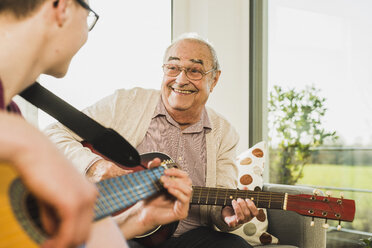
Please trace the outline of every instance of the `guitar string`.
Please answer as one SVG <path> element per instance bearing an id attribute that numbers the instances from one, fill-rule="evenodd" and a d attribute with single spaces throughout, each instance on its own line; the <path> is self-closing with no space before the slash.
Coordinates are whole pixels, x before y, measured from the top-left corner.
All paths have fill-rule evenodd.
<path id="1" fill-rule="evenodd" d="M 243 191 L 235 191 L 237 190 L 218 188 L 219 189 L 214 188 L 210 189 L 208 194 L 205 192 L 204 188 L 195 188 L 194 190 L 193 197 L 206 198 L 211 198 L 211 200 L 215 200 L 215 198 L 222 200 L 233 197 L 233 199 L 240 198 L 249 198 L 256 197 L 255 201 L 256 200 L 260 201 L 264 201 L 268 200 L 274 202 L 283 202 L 284 198 L 284 194 L 276 194 L 278 195 L 273 194 L 267 195 L 270 193 L 265 192 Z"/>
<path id="2" fill-rule="evenodd" d="M 234 193 L 237 195 L 241 196 L 243 198 L 248 198 L 253 196 L 251 195 L 258 196 L 260 201 L 271 200 L 272 203 L 277 201 L 282 202 L 283 200 L 283 194 L 279 192 L 279 195 L 275 195 L 267 197 L 266 198 L 267 194 L 262 194 L 265 193 L 269 193 L 267 192 L 256 192 L 252 191 L 247 194 L 246 192 L 235 192 L 231 191 L 230 193 Z M 103 186 L 103 188 L 108 194 L 104 198 L 107 204 L 107 199 L 110 203 L 110 198 L 114 200 L 119 196 L 119 199 L 124 194 L 125 196 L 125 192 L 111 193 L 107 192 L 107 188 Z M 153 184 L 154 183 L 146 183 L 141 187 L 137 187 L 137 190 L 141 190 L 142 193 L 137 193 L 137 197 L 139 195 L 138 194 L 142 197 L 149 193 L 151 193 L 154 191 L 145 186 L 149 186 Z M 228 191 L 231 189 L 217 188 L 210 188 L 209 190 L 210 194 L 204 195 L 212 198 L 214 197 L 218 197 L 218 191 Z M 306 200 L 313 202 L 317 200 L 308 199 L 294 195 L 289 195 L 290 198 L 295 199 L 299 199 L 303 201 Z M 194 189 L 194 194 L 198 192 L 198 190 L 202 190 L 203 189 L 198 189 L 197 186 Z M 117 182 L 112 183 L 114 184 L 116 188 Z M 111 205 L 117 205 L 116 201 L 115 204 L 108 204 Z M 136 174 L 131 174 L 129 175 L 134 175 L 134 178 Z M 125 178 L 121 178 L 119 179 L 123 179 Z M 279 197 L 281 198 L 277 198 L 277 196 Z M 3 207 L 0 209 L 4 209 Z M 10 206 L 9 208 L 6 209 L 10 209 Z M 222 192 L 225 193 L 227 192 Z M 216 193 L 215 195 L 213 194 Z M 222 199 L 224 198 L 219 198 Z"/>
<path id="3" fill-rule="evenodd" d="M 148 186 L 152 186 L 157 185 L 152 182 L 151 182 L 140 185 L 136 185 L 137 191 L 138 191 L 136 195 L 137 195 L 138 198 L 138 194 L 142 200 L 145 197 L 149 194 L 156 193 L 157 191 L 152 188 L 146 187 Z M 108 197 L 115 198 L 119 195 L 126 196 L 124 197 L 128 200 L 124 203 L 127 205 L 133 205 L 130 203 L 136 202 L 136 200 L 133 201 L 133 197 L 128 197 L 128 192 L 123 192 L 128 190 L 129 189 L 123 187 L 124 191 L 119 191 L 117 193 L 115 192 L 112 194 L 105 196 Z M 151 176 L 147 175 L 146 174 L 148 174 L 152 173 L 157 181 L 154 182 L 160 182 L 158 181 L 161 175 L 159 170 L 155 171 L 154 170 L 150 170 L 146 172 L 145 176 L 152 178 Z M 119 184 L 122 184 L 124 181 L 124 177 L 118 177 L 113 179 L 114 180 L 118 181 Z M 128 174 L 131 175 L 136 175 L 134 174 Z M 114 184 L 116 183 L 118 182 L 114 182 Z M 120 205 L 119 208 L 121 208 Z"/>
<path id="4" fill-rule="evenodd" d="M 118 195 L 126 195 L 129 193 L 121 191 L 116 193 L 108 195 L 100 195 L 96 202 L 96 206 L 100 204 L 100 202 L 104 202 L 107 203 L 107 197 L 113 198 L 111 199 L 117 198 Z M 142 199 L 149 193 L 155 193 L 157 192 L 152 189 L 146 186 L 148 186 L 154 185 L 151 181 L 150 183 L 146 183 L 140 187 L 142 192 L 137 194 L 138 195 L 139 194 Z M 147 170 L 146 173 L 144 171 L 143 173 L 151 178 L 150 174 L 159 178 L 154 179 L 158 180 L 162 174 L 159 173 L 162 168 L 155 168 L 157 169 Z M 31 216 L 31 218 L 30 219 L 36 223 L 40 224 L 41 220 L 38 218 Z M 115 178 L 111 178 L 112 180 L 116 180 L 120 182 L 124 181 L 124 177 L 117 177 Z M 32 206 L 27 210 L 32 211 L 38 210 L 40 209 L 36 206 Z M 106 215 L 107 211 L 105 208 L 106 212 L 101 212 L 97 214 L 99 215 Z M 127 207 L 132 205 L 127 202 L 122 202 L 127 205 L 125 206 Z M 124 175 L 126 176 L 130 176 L 137 175 L 134 173 L 132 174 Z M 119 210 L 123 208 L 119 206 Z M 159 181 L 155 181 L 157 182 L 161 185 Z M 118 211 L 118 210 L 114 211 L 114 212 Z M 8 208 L 12 209 L 11 207 Z M 128 190 L 127 188 L 126 191 Z"/>
<path id="5" fill-rule="evenodd" d="M 209 193 L 220 194 L 220 192 L 222 193 L 226 193 L 227 190 L 230 194 L 246 194 L 263 195 L 267 195 L 269 194 L 273 196 L 283 196 L 286 194 L 282 193 L 266 192 L 262 191 L 258 192 L 257 191 L 243 190 L 239 190 L 224 188 L 209 188 Z M 196 191 L 202 191 L 202 193 L 205 193 L 205 190 L 208 188 L 206 187 L 200 187 L 202 188 L 194 187 L 193 185 L 193 190 Z"/>
<path id="6" fill-rule="evenodd" d="M 237 198 L 235 197 L 243 198 L 247 198 L 256 197 L 260 199 L 269 198 L 267 199 L 283 198 L 286 196 L 284 195 L 278 195 L 260 194 L 255 194 L 248 192 L 249 193 L 242 192 L 237 193 L 229 191 L 219 192 L 206 193 L 202 191 L 194 191 L 194 195 L 196 195 L 204 197 L 218 197 L 222 195 L 227 195 L 228 197 L 232 197 Z"/>
<path id="7" fill-rule="evenodd" d="M 293 199 L 297 199 L 302 201 L 317 202 L 321 202 L 326 203 L 321 199 L 325 199 L 324 198 L 317 200 L 319 199 L 314 200 L 309 198 L 299 197 L 295 195 L 288 195 L 289 198 Z M 107 195 L 112 198 L 123 195 L 122 191 L 118 193 L 111 194 Z M 261 196 L 259 199 L 260 200 L 262 201 L 269 200 L 271 198 L 267 198 Z M 151 184 L 151 183 L 149 184 L 144 184 L 144 186 L 141 190 L 145 189 L 145 190 L 147 189 L 146 186 L 150 186 Z M 144 191 L 141 196 L 142 196 L 145 194 L 151 192 L 148 190 L 146 191 Z M 282 198 L 279 199 L 275 197 L 272 197 L 271 199 L 279 200 L 282 200 Z M 194 189 L 194 193 L 193 198 L 196 192 L 197 195 L 198 190 L 199 189 L 195 190 Z M 210 194 L 209 197 L 213 197 L 215 196 Z M 260 193 L 257 192 L 256 195 L 259 194 L 262 194 L 262 192 Z M 220 188 L 225 191 L 227 190 L 222 188 Z M 329 202 L 327 202 L 328 206 L 329 204 Z M 255 192 L 251 192 L 249 193 L 253 193 Z M 225 198 L 220 198 L 223 199 Z M 334 199 L 336 199 L 335 197 Z M 344 198 L 343 200 L 345 200 Z"/>
<path id="8" fill-rule="evenodd" d="M 267 197 L 266 199 L 271 198 L 282 198 L 286 195 L 283 193 L 278 193 L 261 191 L 259 192 L 249 191 L 248 196 L 247 194 L 244 190 L 238 190 L 237 194 L 235 189 L 215 188 L 212 189 L 218 189 L 217 191 L 213 191 L 210 188 L 209 194 L 204 191 L 208 188 L 194 188 L 194 191 L 193 195 L 198 194 L 200 195 L 200 190 L 202 196 L 211 196 L 213 197 L 217 195 L 223 194 L 230 193 L 229 195 L 233 196 L 237 195 L 237 196 L 245 198 L 246 194 L 248 197 L 256 196 L 261 198 L 258 199 L 264 199 L 264 198 L 261 197 Z M 314 195 L 305 195 L 310 197 L 309 198 L 303 197 L 305 196 L 292 195 L 288 195 L 288 197 L 295 198 L 300 200 L 315 201 L 322 201 L 326 198 L 330 200 L 330 203 L 333 199 L 333 201 L 338 200 L 342 198 L 324 197 L 326 196 L 316 197 L 315 195 L 315 197 L 319 199 L 312 199 L 310 198 Z M 349 200 L 347 199 L 341 199 L 343 200 Z M 218 192 L 218 191 L 222 191 L 223 192 Z"/>
<path id="9" fill-rule="evenodd" d="M 309 198 L 299 197 L 295 195 L 289 195 L 287 196 L 293 200 L 293 199 L 297 199 L 303 201 L 315 202 L 319 202 L 326 203 L 321 199 L 317 199 L 313 200 Z M 151 184 L 144 184 L 141 190 L 145 190 L 142 194 L 140 195 L 143 196 L 151 191 L 145 186 L 150 186 Z M 124 194 L 121 192 L 117 193 L 106 195 L 109 197 L 114 198 L 118 196 L 122 196 Z M 261 196 L 259 199 L 261 201 L 270 200 L 270 198 L 266 198 Z M 282 198 L 278 199 L 279 198 L 272 197 L 271 199 L 273 203 L 274 202 L 273 199 L 282 201 Z M 196 192 L 197 195 L 198 190 L 194 190 L 194 193 L 193 198 Z M 330 205 L 330 201 L 325 204 Z M 210 195 L 208 196 L 213 198 L 213 195 Z M 223 200 L 225 198 L 223 197 L 219 198 Z M 227 190 L 222 188 L 220 188 L 225 191 Z M 1 207 L 0 209 L 4 209 L 4 207 Z M 12 207 L 9 207 L 5 209 L 9 209 Z M 249 193 L 253 193 L 255 192 L 251 192 Z M 259 194 L 258 192 L 255 194 Z M 146 191 L 146 188 L 148 190 Z M 335 197 L 334 199 L 336 199 Z M 344 198 L 343 200 L 345 200 Z M 261 193 L 262 195 L 262 192 Z"/>
<path id="10" fill-rule="evenodd" d="M 322 200 L 315 200 L 307 199 L 299 197 L 294 197 L 290 199 L 292 200 L 296 200 L 297 199 L 298 201 L 312 203 L 322 203 L 328 205 L 333 205 L 337 206 L 339 204 L 335 202 L 325 202 Z M 254 198 L 253 201 L 264 202 L 281 203 L 285 200 L 284 199 L 283 197 L 278 198 L 274 197 L 270 198 L 271 197 L 261 197 L 258 199 L 259 198 Z M 214 196 L 209 195 L 208 198 L 205 195 L 204 197 L 200 197 L 200 200 L 198 200 L 199 198 L 199 196 L 195 195 L 194 194 L 192 199 L 196 201 L 205 201 L 208 199 L 208 203 L 209 201 L 211 206 L 212 205 L 214 205 L 210 202 L 212 201 L 216 199 L 216 197 Z M 236 197 L 232 197 L 232 199 L 229 197 L 218 197 L 217 195 L 217 200 L 221 200 L 227 199 L 227 200 L 231 199 L 231 200 L 239 198 L 246 199 L 250 199 L 251 197 L 240 196 Z"/>
<path id="11" fill-rule="evenodd" d="M 114 201 L 116 205 L 121 203 L 118 198 L 121 196 L 125 197 L 125 201 L 124 201 L 126 204 L 137 201 L 141 195 L 142 191 L 143 193 L 147 193 L 143 191 L 148 184 L 143 185 L 135 184 L 132 181 L 130 176 L 125 178 L 125 180 L 116 180 L 114 179 L 109 182 L 105 182 L 101 184 L 103 188 L 108 194 L 104 194 L 104 198 L 102 199 L 108 200 L 112 199 L 112 201 Z M 123 190 L 117 191 L 110 190 L 110 185 L 114 185 L 117 186 Z M 107 192 L 107 189 L 111 191 Z M 132 177 L 135 178 L 134 174 Z M 113 204 L 110 205 L 113 206 Z"/>
<path id="12" fill-rule="evenodd" d="M 330 218 L 328 215 L 328 217 L 324 216 L 314 216 L 317 217 L 326 218 L 333 219 L 337 220 L 341 218 L 334 217 Z M 306 208 L 302 208 L 301 207 L 298 209 L 308 210 Z M 331 212 L 332 211 L 328 211 L 328 213 L 335 213 L 335 211 Z M 314 209 L 317 210 L 321 211 L 321 209 Z M 295 197 L 291 196 L 289 197 L 293 198 Z M 10 209 L 10 207 L 7 208 Z M 299 198 L 302 199 L 304 198 Z M 4 210 L 4 207 L 3 208 Z"/>
<path id="13" fill-rule="evenodd" d="M 250 192 L 249 194 L 238 192 L 239 193 L 233 192 L 229 193 L 234 194 L 240 198 L 247 198 L 256 196 L 258 201 L 260 200 L 263 201 L 268 200 L 272 202 L 277 201 L 282 202 L 284 193 L 278 196 L 281 198 L 276 198 L 276 196 L 268 196 L 267 198 L 267 194 L 265 195 L 262 191 L 260 192 Z M 215 198 L 218 197 L 218 193 L 216 193 L 217 195 L 212 194 L 214 193 L 213 188 L 212 189 L 211 194 L 207 194 L 205 195 L 204 193 L 200 194 L 199 193 L 199 197 L 203 196 Z M 114 201 L 116 197 L 117 196 L 121 196 L 124 194 L 118 194 L 114 193 L 114 194 L 111 193 L 107 195 L 110 196 Z M 175 163 L 168 163 L 167 165 L 168 167 L 176 165 Z M 298 200 L 299 199 L 303 200 L 303 198 L 299 196 Z M 107 187 L 103 189 L 107 192 Z M 198 191 L 194 189 L 194 193 Z M 216 187 L 217 191 L 221 189 L 217 188 Z M 224 191 L 226 189 L 220 188 Z M 151 184 L 145 184 L 146 186 Z M 146 192 L 142 194 L 145 194 L 149 192 Z M 110 198 L 108 198 L 108 201 L 110 201 Z M 309 201 L 315 201 L 310 199 Z M 138 193 L 135 195 L 138 196 Z M 110 204 L 108 205 L 112 205 L 114 204 Z"/>
<path id="14" fill-rule="evenodd" d="M 205 200 L 211 200 L 211 201 L 216 199 L 221 200 L 225 200 L 231 199 L 231 200 L 235 199 L 235 200 L 239 198 L 244 199 L 252 199 L 256 201 L 271 201 L 280 202 L 284 201 L 285 198 L 283 197 L 263 197 L 255 198 L 251 196 L 247 196 L 243 195 L 234 197 L 233 196 L 223 197 L 225 196 L 212 195 L 200 197 L 196 195 L 192 197 Z"/>
<path id="15" fill-rule="evenodd" d="M 327 198 L 327 199 L 331 200 L 328 202 L 324 202 L 324 200 L 326 197 L 321 198 L 311 199 L 312 195 L 306 195 L 310 198 L 300 197 L 296 195 L 288 195 L 288 198 L 290 198 L 294 200 L 297 199 L 302 201 L 315 202 L 320 202 L 325 203 L 329 205 L 333 203 L 335 204 L 339 204 L 338 203 L 334 201 L 338 200 L 342 200 L 344 202 L 342 203 L 346 203 L 351 200 L 347 199 L 335 198 Z M 264 197 L 262 197 L 266 195 L 264 194 L 258 194 L 259 198 L 259 200 L 266 200 L 271 198 Z M 0 206 L 0 210 L 6 210 L 11 209 L 10 205 L 6 206 L 2 205 L 4 206 Z M 194 189 L 192 197 L 199 197 L 195 195 L 198 194 L 199 191 Z M 117 193 L 119 194 L 110 194 L 110 197 L 119 196 L 119 197 L 122 196 L 122 193 Z M 145 182 L 144 187 L 149 186 L 152 184 L 150 183 L 146 183 Z M 210 193 L 209 197 L 215 197 L 215 195 L 211 195 Z M 276 199 L 278 199 L 279 198 L 273 197 L 270 199 Z M 225 191 L 228 189 L 220 188 L 224 191 Z M 225 192 L 221 192 L 221 194 L 225 194 Z M 221 197 L 221 199 L 224 199 L 226 197 Z M 249 197 L 251 195 L 248 195 L 248 199 Z M 203 196 L 205 195 L 203 194 L 202 194 Z"/>
<path id="16" fill-rule="evenodd" d="M 201 200 L 204 204 L 208 204 L 208 197 L 209 199 L 209 205 L 216 205 L 211 202 L 216 201 L 222 201 L 227 198 L 222 196 L 223 197 L 218 198 L 219 194 L 226 194 L 229 190 L 232 196 L 237 196 L 233 199 L 240 198 L 249 198 L 254 196 L 258 198 L 253 200 L 258 202 L 258 204 L 269 203 L 275 204 L 280 203 L 284 203 L 284 194 L 278 196 L 274 196 L 270 197 L 267 192 L 256 192 L 250 191 L 249 193 L 238 191 L 242 194 L 234 194 L 234 192 L 230 190 L 224 189 L 220 190 L 220 187 L 217 191 L 213 192 L 218 194 L 211 194 L 208 195 L 197 193 L 201 190 L 195 190 L 192 197 L 192 203 L 200 202 Z M 327 198 L 331 201 L 327 202 L 324 202 L 324 197 L 319 199 L 310 199 L 311 195 L 307 198 L 303 196 L 292 195 L 288 195 L 289 200 L 298 200 L 302 202 L 317 203 L 327 204 L 331 208 L 333 213 L 338 212 L 332 208 L 332 205 L 338 206 L 340 205 L 336 202 L 337 198 Z M 218 205 L 226 205 L 224 204 L 220 203 Z M 201 195 L 204 197 L 201 199 Z"/>

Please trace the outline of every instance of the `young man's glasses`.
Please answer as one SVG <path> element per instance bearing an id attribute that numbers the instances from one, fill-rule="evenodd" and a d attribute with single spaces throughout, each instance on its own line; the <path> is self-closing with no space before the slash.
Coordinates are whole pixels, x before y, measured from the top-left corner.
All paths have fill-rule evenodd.
<path id="1" fill-rule="evenodd" d="M 84 8 L 89 11 L 88 17 L 87 18 L 88 30 L 91 31 L 93 29 L 99 18 L 99 15 L 91 9 L 89 5 L 83 0 L 77 0 L 78 3 Z"/>
<path id="2" fill-rule="evenodd" d="M 89 5 L 83 0 L 77 0 L 78 3 L 85 9 L 89 11 L 87 19 L 88 30 L 90 31 L 93 29 L 99 18 L 99 15 L 91 9 Z M 59 0 L 55 0 L 57 1 L 53 2 L 54 7 L 58 6 Z"/>

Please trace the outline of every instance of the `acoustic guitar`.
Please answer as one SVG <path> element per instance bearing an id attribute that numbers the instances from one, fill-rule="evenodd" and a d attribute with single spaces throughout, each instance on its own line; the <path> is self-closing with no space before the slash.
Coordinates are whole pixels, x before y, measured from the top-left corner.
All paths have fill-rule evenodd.
<path id="1" fill-rule="evenodd" d="M 0 248 L 29 248 L 38 247 L 48 238 L 41 224 L 37 200 L 27 189 L 17 175 L 12 166 L 4 164 L 0 164 Z M 138 201 L 149 197 L 160 192 L 165 191 L 159 180 L 165 169 L 171 166 L 167 161 L 163 161 L 163 165 L 153 169 L 137 171 L 138 172 L 110 179 L 104 180 L 96 184 L 99 194 L 94 210 L 95 215 L 94 220 L 96 221 L 130 207 Z M 154 154 L 141 154 L 142 165 L 139 167 L 144 167 L 147 163 L 153 159 Z"/>

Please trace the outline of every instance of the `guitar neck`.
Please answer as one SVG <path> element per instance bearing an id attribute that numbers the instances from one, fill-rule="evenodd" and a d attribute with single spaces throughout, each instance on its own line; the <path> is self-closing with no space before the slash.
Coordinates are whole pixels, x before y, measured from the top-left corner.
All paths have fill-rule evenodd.
<path id="1" fill-rule="evenodd" d="M 96 184 L 99 192 L 99 196 L 96 202 L 95 209 L 95 220 L 98 220 L 119 211 L 131 206 L 140 200 L 147 198 L 162 190 L 163 188 L 159 180 L 162 175 L 165 168 L 161 166 L 154 169 L 145 170 L 134 173 L 101 181 Z"/>
<path id="2" fill-rule="evenodd" d="M 287 194 L 270 192 L 254 191 L 233 189 L 217 188 L 203 187 L 197 186 L 193 186 L 193 193 L 191 201 L 191 204 L 202 205 L 208 205 L 231 206 L 232 199 L 236 199 L 240 198 L 245 199 L 250 199 L 254 202 L 256 206 L 260 208 L 277 209 L 282 209 L 286 210 L 286 206 L 288 198 Z"/>

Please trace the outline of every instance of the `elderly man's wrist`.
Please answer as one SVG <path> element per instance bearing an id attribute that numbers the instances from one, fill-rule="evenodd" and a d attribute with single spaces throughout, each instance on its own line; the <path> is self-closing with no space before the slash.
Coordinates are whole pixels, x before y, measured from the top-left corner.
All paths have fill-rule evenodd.
<path id="1" fill-rule="evenodd" d="M 93 162 L 89 167 L 89 169 L 87 169 L 86 174 L 85 174 L 87 178 L 91 181 L 95 182 L 99 181 L 102 176 L 104 172 L 98 167 L 100 166 L 99 164 L 104 160 L 101 158 L 99 158 Z"/>

